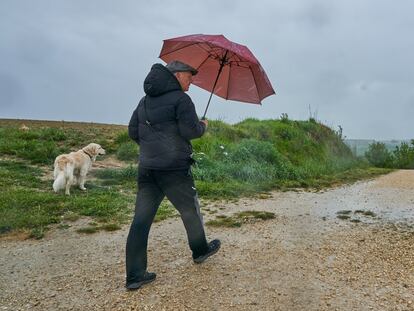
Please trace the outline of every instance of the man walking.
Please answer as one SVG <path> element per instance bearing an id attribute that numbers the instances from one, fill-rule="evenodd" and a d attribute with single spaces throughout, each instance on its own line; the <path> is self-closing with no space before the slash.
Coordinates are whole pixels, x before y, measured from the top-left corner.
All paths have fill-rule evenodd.
<path id="1" fill-rule="evenodd" d="M 131 118 L 128 129 L 130 137 L 140 145 L 138 177 L 138 190 L 134 217 L 127 240 L 126 251 L 126 271 L 127 275 L 126 284 L 127 289 L 134 290 L 151 281 L 155 280 L 156 274 L 147 272 L 147 246 L 149 230 L 161 202 L 165 195 L 179 212 L 187 233 L 188 240 L 194 263 L 201 263 L 220 249 L 220 240 L 214 240 L 207 244 L 196 190 L 191 172 L 192 156 L 192 148 L 190 140 L 201 137 L 207 129 L 208 121 L 198 119 L 195 109 L 190 97 L 186 94 L 192 81 L 192 76 L 197 74 L 197 70 L 188 65 L 178 61 L 173 61 L 165 66 L 158 64 L 153 65 L 144 82 L 144 90 L 146 94 L 140 101 Z"/>

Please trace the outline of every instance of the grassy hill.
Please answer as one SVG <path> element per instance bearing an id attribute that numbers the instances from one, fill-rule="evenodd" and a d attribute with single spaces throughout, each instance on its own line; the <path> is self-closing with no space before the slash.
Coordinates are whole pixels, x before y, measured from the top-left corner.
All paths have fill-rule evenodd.
<path id="1" fill-rule="evenodd" d="M 136 189 L 136 156 L 139 151 L 137 146 L 128 138 L 126 126 L 88 123 L 16 120 L 0 120 L 0 235 L 20 229 L 28 231 L 34 237 L 41 237 L 51 223 L 60 223 L 64 220 L 74 220 L 82 216 L 89 216 L 95 219 L 86 230 L 113 230 L 119 228 L 119 224 L 129 220 L 133 211 Z M 199 194 L 204 199 L 226 199 L 249 195 L 256 195 L 272 189 L 289 189 L 298 187 L 319 188 L 357 180 L 386 172 L 386 170 L 374 169 L 354 157 L 350 149 L 333 130 L 315 121 L 263 120 L 247 119 L 237 124 L 230 125 L 220 121 L 210 121 L 208 132 L 201 138 L 193 141 L 195 158 L 198 162 L 193 171 Z M 98 159 L 98 163 L 117 162 L 116 166 L 101 165 L 88 176 L 86 193 L 74 188 L 70 197 L 54 193 L 51 188 L 54 157 L 60 154 L 78 150 L 91 142 L 100 143 L 108 154 Z M 158 220 L 174 215 L 175 211 L 164 201 L 157 215 Z"/>

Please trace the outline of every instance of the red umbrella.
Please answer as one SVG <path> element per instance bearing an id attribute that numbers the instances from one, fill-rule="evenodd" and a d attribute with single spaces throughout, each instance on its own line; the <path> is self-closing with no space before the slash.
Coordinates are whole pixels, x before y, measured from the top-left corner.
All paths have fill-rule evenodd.
<path id="1" fill-rule="evenodd" d="M 248 103 L 261 104 L 261 100 L 275 93 L 267 76 L 259 62 L 252 53 L 246 46 L 235 43 L 229 40 L 222 35 L 210 35 L 196 34 L 164 40 L 164 43 L 159 57 L 167 63 L 174 60 L 181 61 L 195 68 L 200 72 L 194 77 L 193 84 L 211 92 L 210 97 L 203 118 L 205 117 L 211 98 L 213 93 L 225 99 L 235 100 Z"/>

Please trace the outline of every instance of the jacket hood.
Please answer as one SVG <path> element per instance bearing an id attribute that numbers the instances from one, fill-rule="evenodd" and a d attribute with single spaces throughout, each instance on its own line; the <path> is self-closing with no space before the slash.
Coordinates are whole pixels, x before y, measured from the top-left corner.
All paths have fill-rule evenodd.
<path id="1" fill-rule="evenodd" d="M 182 90 L 180 85 L 174 74 L 161 64 L 157 63 L 152 66 L 150 71 L 144 81 L 144 91 L 147 95 L 152 96 L 158 96 L 168 92 L 178 90 Z"/>

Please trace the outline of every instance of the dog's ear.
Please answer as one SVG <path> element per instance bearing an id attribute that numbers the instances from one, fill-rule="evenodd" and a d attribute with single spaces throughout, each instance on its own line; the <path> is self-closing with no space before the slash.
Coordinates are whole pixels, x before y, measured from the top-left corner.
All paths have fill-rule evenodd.
<path id="1" fill-rule="evenodd" d="M 96 149 L 94 145 L 96 144 L 93 143 L 88 144 L 86 147 L 83 148 L 83 149 L 92 155 L 95 155 L 96 153 Z"/>
<path id="2" fill-rule="evenodd" d="M 102 147 L 98 144 L 95 145 L 96 150 L 95 151 L 98 156 L 100 154 L 100 150 L 102 150 Z"/>
<path id="3" fill-rule="evenodd" d="M 93 153 L 96 155 L 98 155 L 100 146 L 97 144 L 93 144 Z"/>

